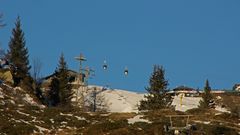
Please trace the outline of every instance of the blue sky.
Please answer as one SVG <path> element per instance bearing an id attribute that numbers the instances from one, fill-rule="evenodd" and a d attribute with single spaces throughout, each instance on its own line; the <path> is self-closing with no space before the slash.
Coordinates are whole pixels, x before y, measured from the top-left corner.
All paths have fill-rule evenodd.
<path id="1" fill-rule="evenodd" d="M 115 0 L 73 0 L 69 1 L 61 0 L 43 0 L 39 1 L 27 0 L 0 0 L 0 12 L 4 13 L 4 20 L 7 26 L 0 30 L 0 42 L 2 48 L 7 49 L 12 29 L 17 16 L 20 15 L 22 22 L 22 27 L 25 33 L 26 45 L 29 49 L 30 59 L 39 58 L 43 64 L 42 73 L 43 77 L 53 72 L 57 66 L 60 55 L 63 51 L 70 69 L 78 70 L 78 64 L 73 58 L 81 53 L 85 55 L 88 60 L 84 65 L 91 67 L 95 70 L 95 77 L 88 81 L 92 84 L 104 85 L 108 84 L 112 87 L 137 91 L 144 92 L 144 87 L 148 85 L 148 80 L 154 64 L 163 65 L 166 70 L 166 77 L 169 81 L 171 89 L 181 85 L 185 85 L 196 88 L 203 88 L 205 80 L 209 79 L 212 88 L 227 89 L 231 89 L 234 84 L 240 82 L 240 64 L 239 60 L 240 40 L 240 0 L 203 0 L 199 1 L 189 0 L 177 0 L 173 1 L 165 0 L 123 0 L 119 1 Z M 102 63 L 106 59 L 109 65 L 109 70 L 105 73 L 102 68 Z M 129 74 L 126 78 L 123 73 L 125 66 L 129 68 Z"/>

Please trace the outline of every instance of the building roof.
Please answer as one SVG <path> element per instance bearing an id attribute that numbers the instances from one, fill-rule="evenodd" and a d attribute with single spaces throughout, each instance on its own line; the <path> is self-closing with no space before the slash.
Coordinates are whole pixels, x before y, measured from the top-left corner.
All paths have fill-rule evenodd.
<path id="1" fill-rule="evenodd" d="M 180 87 L 176 87 L 176 88 L 172 90 L 175 91 L 195 91 L 195 89 L 193 88 L 188 87 L 184 86 L 178 86 Z"/>
<path id="2" fill-rule="evenodd" d="M 70 76 L 76 77 L 78 74 L 77 72 L 72 70 L 68 70 L 69 77 Z M 56 76 L 57 72 L 54 72 L 54 73 L 48 76 L 44 77 L 45 80 L 47 80 L 55 76 Z"/>

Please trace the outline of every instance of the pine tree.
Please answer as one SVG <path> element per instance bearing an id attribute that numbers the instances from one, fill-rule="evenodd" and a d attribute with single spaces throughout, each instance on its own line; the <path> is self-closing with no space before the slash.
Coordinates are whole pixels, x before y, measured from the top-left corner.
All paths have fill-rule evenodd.
<path id="1" fill-rule="evenodd" d="M 58 67 L 57 72 L 57 76 L 59 83 L 59 94 L 60 104 L 64 106 L 67 105 L 71 105 L 71 101 L 73 93 L 72 91 L 72 87 L 70 83 L 69 85 L 69 77 L 67 63 L 65 61 L 64 56 L 65 55 L 61 54 Z"/>
<path id="2" fill-rule="evenodd" d="M 146 88 L 149 94 L 145 96 L 145 99 L 147 100 L 142 100 L 140 103 L 139 109 L 142 110 L 153 110 L 165 108 L 169 106 L 171 102 L 172 99 L 170 95 L 168 93 L 167 95 L 167 90 L 168 82 L 165 78 L 165 71 L 162 66 L 156 65 L 154 65 L 154 69 L 149 81 L 149 87 Z"/>
<path id="3" fill-rule="evenodd" d="M 51 82 L 50 87 L 50 91 L 48 93 L 48 103 L 49 101 L 48 105 L 51 106 L 57 106 L 59 103 L 60 102 L 59 91 L 60 87 L 59 89 L 59 80 L 55 77 L 54 77 Z"/>
<path id="4" fill-rule="evenodd" d="M 200 102 L 200 108 L 207 108 L 211 107 L 210 103 L 212 102 L 213 98 L 212 94 L 211 93 L 211 88 L 208 80 L 207 79 L 205 85 L 204 89 L 204 93 L 202 95 L 202 100 Z"/>
<path id="5" fill-rule="evenodd" d="M 26 42 L 25 43 L 24 33 L 22 30 L 21 26 L 21 22 L 20 17 L 18 17 L 15 24 L 15 28 L 12 31 L 12 36 L 9 43 L 8 58 L 10 62 L 11 63 L 15 66 L 15 70 L 13 75 L 14 81 L 14 85 L 17 86 L 21 83 L 25 86 L 28 87 L 30 87 L 32 79 L 31 79 L 29 71 L 31 67 L 30 67 L 28 58 L 29 56 L 27 47 L 25 46 Z"/>

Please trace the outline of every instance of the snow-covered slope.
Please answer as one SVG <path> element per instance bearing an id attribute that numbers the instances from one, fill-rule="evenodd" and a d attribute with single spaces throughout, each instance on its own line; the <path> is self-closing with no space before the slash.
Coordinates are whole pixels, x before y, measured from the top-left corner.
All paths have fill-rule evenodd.
<path id="1" fill-rule="evenodd" d="M 139 105 L 140 100 L 144 99 L 144 93 L 138 93 L 125 90 L 113 89 L 109 90 L 109 89 L 102 92 L 101 93 L 102 97 L 103 96 L 108 107 L 108 111 L 111 112 L 138 112 L 138 108 L 137 105 Z M 182 100 L 182 104 L 181 101 L 181 97 L 180 95 L 178 96 L 174 96 L 173 99 L 172 105 L 175 106 L 175 110 L 182 111 L 184 112 L 190 109 L 197 108 L 198 108 L 201 97 L 183 97 Z M 99 90 L 103 89 L 103 87 L 97 86 L 89 86 L 89 89 L 93 89 L 95 87 Z"/>
<path id="2" fill-rule="evenodd" d="M 88 86 L 88 92 L 91 92 L 92 89 L 97 89 L 97 90 L 102 92 L 98 93 L 103 97 L 104 101 L 107 106 L 107 111 L 112 112 L 136 112 L 138 111 L 138 107 L 140 100 L 142 100 L 144 98 L 144 94 L 143 93 L 139 93 L 125 90 L 115 89 L 106 88 L 101 86 L 97 86 L 92 85 Z"/>
<path id="3" fill-rule="evenodd" d="M 140 103 L 138 102 L 144 98 L 144 94 L 137 93 L 123 90 L 118 90 L 114 89 L 116 90 L 107 90 L 101 93 L 105 97 L 105 101 L 107 102 L 109 112 L 136 112 L 138 111 L 138 107 L 136 106 Z"/>
<path id="4" fill-rule="evenodd" d="M 100 92 L 100 95 L 104 97 L 104 101 L 107 106 L 107 111 L 112 112 L 120 112 L 118 113 L 127 112 L 138 112 L 138 106 L 140 101 L 144 99 L 144 94 L 147 94 L 145 93 L 138 93 L 130 91 L 117 89 L 109 89 L 100 86 L 96 86 L 93 85 L 89 86 L 88 87 L 88 92 L 92 92 L 90 91 L 95 88 L 96 89 L 100 91 L 103 90 L 104 89 L 108 89 Z M 184 97 L 186 96 L 181 97 L 181 93 L 180 95 L 176 96 L 173 97 L 173 100 L 171 105 L 175 107 L 175 110 L 184 112 L 191 109 L 198 108 L 200 100 L 203 98 L 199 97 Z M 217 108 L 215 109 L 219 111 L 229 112 L 229 111 Z"/>
<path id="5" fill-rule="evenodd" d="M 181 102 L 181 95 L 177 96 L 174 96 L 174 98 L 172 104 L 174 107 L 175 105 L 175 110 L 182 111 L 184 112 L 190 109 L 197 108 L 198 108 L 200 100 L 203 98 L 199 97 L 183 97 Z"/>
<path id="6" fill-rule="evenodd" d="M 26 91 L 25 91 L 19 87 L 16 87 L 14 88 L 4 83 L 0 85 L 0 105 L 13 106 L 35 106 L 40 108 L 44 108 L 45 106 L 38 102 L 37 101 L 36 97 L 34 95 L 30 95 L 30 93 Z"/>
<path id="7" fill-rule="evenodd" d="M 138 111 L 137 106 L 138 105 L 140 100 L 144 99 L 144 94 L 137 93 L 129 91 L 123 90 L 119 90 L 115 89 L 117 90 L 107 90 L 102 93 L 104 95 L 105 99 L 107 102 L 109 109 L 110 112 L 136 112 Z M 183 97 L 182 102 L 181 104 L 181 97 L 179 96 L 174 96 L 173 100 L 172 105 L 175 106 L 175 110 L 181 111 L 185 112 L 184 111 L 190 110 L 188 109 L 198 108 L 199 104 L 199 101 L 203 98 L 199 97 Z"/>

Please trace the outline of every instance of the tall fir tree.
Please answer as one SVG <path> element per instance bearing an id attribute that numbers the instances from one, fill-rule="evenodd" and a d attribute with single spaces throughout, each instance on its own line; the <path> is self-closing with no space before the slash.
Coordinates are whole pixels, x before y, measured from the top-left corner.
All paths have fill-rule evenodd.
<path id="1" fill-rule="evenodd" d="M 60 103 L 59 90 L 60 89 L 59 86 L 59 80 L 55 77 L 54 77 L 51 82 L 50 87 L 50 91 L 48 93 L 48 105 L 51 106 L 56 106 Z"/>
<path id="2" fill-rule="evenodd" d="M 29 88 L 31 84 L 29 84 L 32 80 L 30 76 L 29 69 L 30 71 L 31 65 L 30 67 L 28 57 L 29 57 L 28 53 L 28 50 L 26 46 L 25 47 L 26 42 L 24 37 L 24 33 L 22 30 L 21 25 L 21 21 L 19 16 L 16 20 L 15 27 L 12 31 L 12 37 L 10 38 L 8 54 L 7 56 L 10 62 L 11 63 L 15 66 L 15 70 L 13 75 L 14 81 L 14 85 L 17 86 L 21 83 L 25 86 Z"/>
<path id="3" fill-rule="evenodd" d="M 59 83 L 59 94 L 60 104 L 64 106 L 66 105 L 69 106 L 71 105 L 71 100 L 73 95 L 71 83 L 70 85 L 69 81 L 69 77 L 67 63 L 65 61 L 63 53 L 62 53 L 60 57 L 58 67 L 56 73 L 57 71 L 57 76 Z"/>
<path id="4" fill-rule="evenodd" d="M 200 108 L 210 108 L 211 106 L 211 104 L 209 104 L 213 101 L 213 97 L 211 93 L 211 88 L 208 80 L 206 80 L 206 81 L 203 94 L 202 95 L 202 100 L 200 102 Z"/>
<path id="5" fill-rule="evenodd" d="M 153 73 L 152 74 L 149 81 L 149 86 L 145 89 L 147 90 L 149 94 L 145 96 L 145 100 L 140 101 L 139 111 L 140 110 L 155 110 L 165 108 L 169 106 L 171 102 L 172 99 L 170 95 L 168 93 L 167 95 L 167 90 L 168 82 L 165 78 L 165 71 L 163 67 L 158 65 L 154 65 Z"/>

